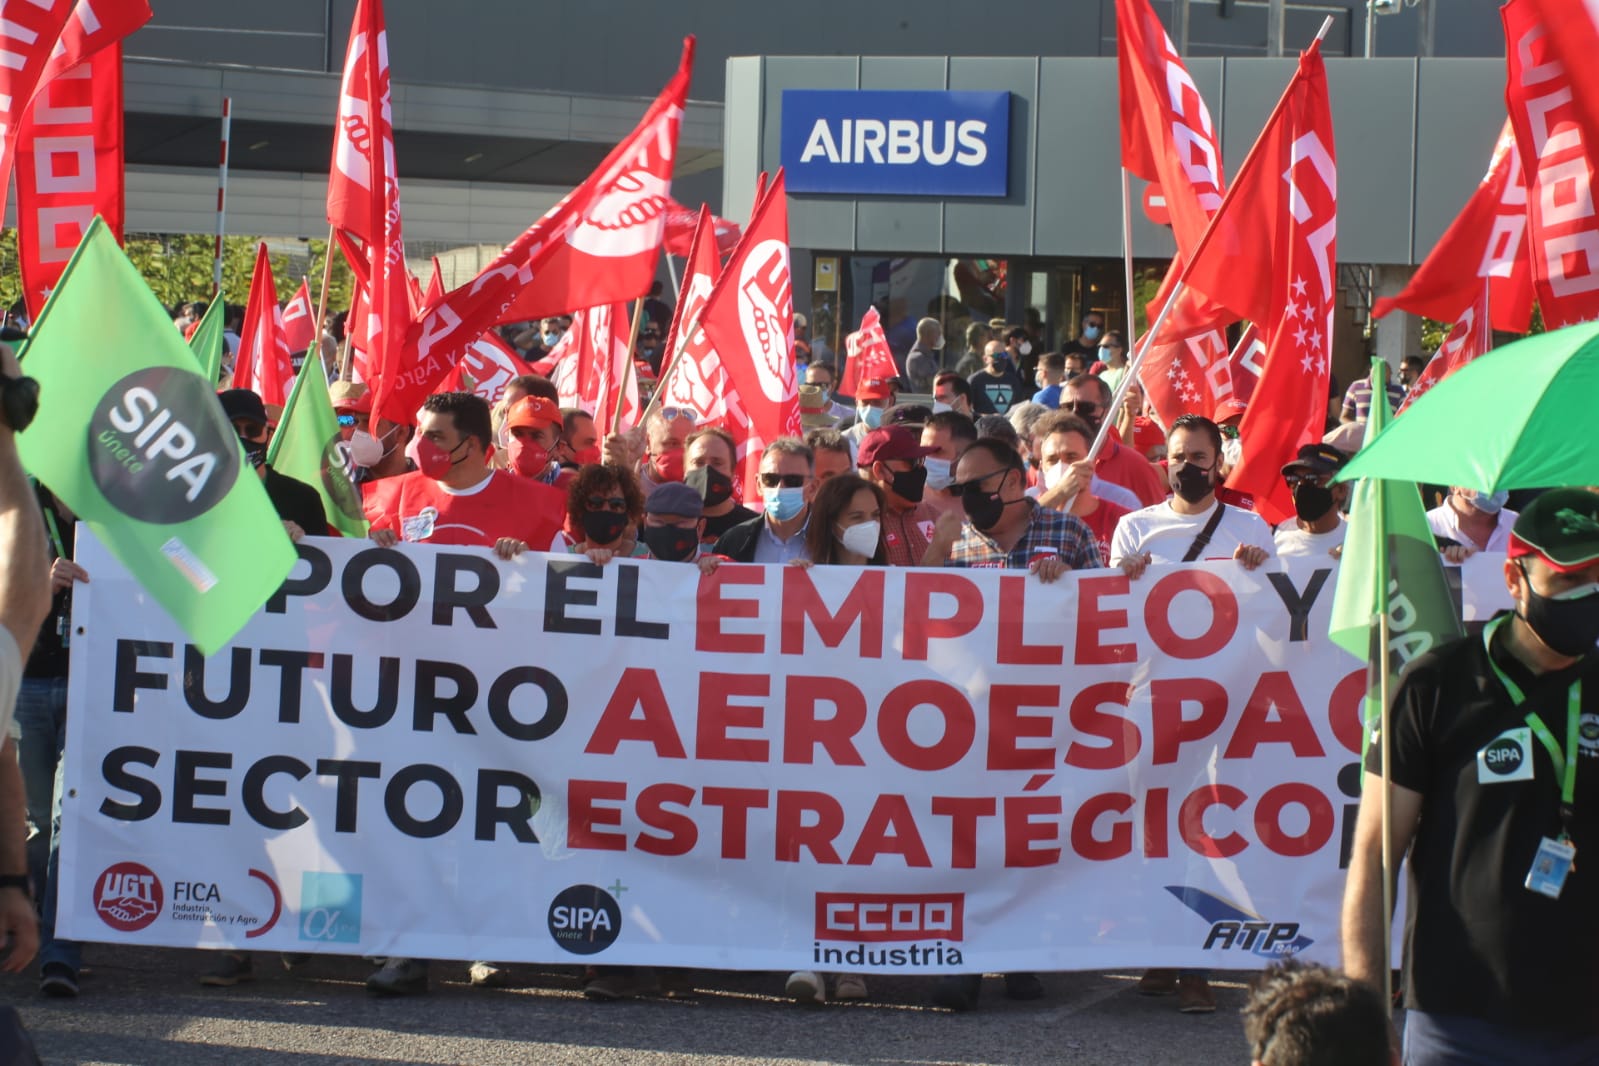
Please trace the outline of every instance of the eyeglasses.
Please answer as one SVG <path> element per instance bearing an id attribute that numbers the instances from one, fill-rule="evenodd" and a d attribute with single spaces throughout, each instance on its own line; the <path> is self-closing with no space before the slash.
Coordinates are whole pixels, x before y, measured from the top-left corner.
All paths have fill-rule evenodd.
<path id="1" fill-rule="evenodd" d="M 758 475 L 761 486 L 767 488 L 775 488 L 779 486 L 790 488 L 796 488 L 803 487 L 809 475 L 796 473 L 782 474 L 771 472 L 763 472 Z"/>
<path id="2" fill-rule="evenodd" d="M 627 502 L 624 496 L 588 496 L 585 500 L 588 511 L 597 511 L 606 510 L 621 513 L 627 513 Z"/>
<path id="3" fill-rule="evenodd" d="M 668 422 L 678 420 L 697 421 L 697 413 L 690 409 L 664 406 L 658 409 L 663 419 Z"/>
<path id="4" fill-rule="evenodd" d="M 358 424 L 356 416 L 349 414 L 341 414 L 337 416 L 338 424 L 342 427 L 352 427 Z"/>
<path id="5" fill-rule="evenodd" d="M 1097 414 L 1100 409 L 1099 405 L 1088 401 L 1074 401 L 1060 404 L 1061 409 L 1067 410 L 1075 414 L 1089 416 Z"/>
<path id="6" fill-rule="evenodd" d="M 983 493 L 982 484 L 992 478 L 1003 475 L 1009 471 L 1005 469 L 1000 469 L 964 482 L 959 482 L 951 485 L 951 489 L 956 495 L 961 496 L 979 495 Z"/>

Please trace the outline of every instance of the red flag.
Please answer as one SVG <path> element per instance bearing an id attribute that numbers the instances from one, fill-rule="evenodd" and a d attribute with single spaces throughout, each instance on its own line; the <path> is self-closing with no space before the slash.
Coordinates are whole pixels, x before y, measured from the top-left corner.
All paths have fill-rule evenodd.
<path id="1" fill-rule="evenodd" d="M 637 392 L 637 377 L 628 370 L 630 359 L 628 340 L 631 325 L 625 304 L 611 304 L 574 312 L 571 326 L 544 362 L 554 366 L 550 377 L 557 387 L 561 406 L 583 408 L 608 433 L 616 418 L 617 405 L 621 405 L 621 428 L 626 429 L 636 424 L 641 413 Z"/>
<path id="2" fill-rule="evenodd" d="M 1266 345 L 1259 329 L 1251 322 L 1245 329 L 1227 358 L 1226 393 L 1216 392 L 1212 418 L 1219 422 L 1245 411 L 1258 384 L 1266 352 Z"/>
<path id="3" fill-rule="evenodd" d="M 1332 316 L 1336 292 L 1336 162 L 1325 72 L 1318 41 L 1301 54 L 1299 67 L 1246 160 L 1188 268 L 1188 282 L 1218 304 L 1260 326 L 1267 350 L 1254 398 L 1239 427 L 1243 456 L 1227 482 L 1230 488 L 1254 498 L 1258 512 L 1272 525 L 1293 516 L 1292 501 L 1279 470 L 1304 443 L 1321 439 L 1326 416 Z"/>
<path id="4" fill-rule="evenodd" d="M 1454 321 L 1480 298 L 1485 278 L 1489 281 L 1495 328 L 1524 334 L 1529 327 L 1532 299 L 1531 267 L 1525 239 L 1528 215 L 1527 191 L 1511 123 L 1507 120 L 1481 183 L 1399 296 L 1378 300 L 1372 315 L 1379 319 L 1396 308 L 1440 321 Z"/>
<path id="5" fill-rule="evenodd" d="M 285 339 L 290 352 L 309 351 L 315 339 L 315 313 L 310 300 L 308 280 L 302 277 L 302 284 L 296 294 L 282 310 L 282 320 Z"/>
<path id="6" fill-rule="evenodd" d="M 862 382 L 894 380 L 898 375 L 898 369 L 887 341 L 878 310 L 874 306 L 868 308 L 861 321 L 860 329 L 846 336 L 847 361 L 837 391 L 842 395 L 853 396 Z"/>
<path id="7" fill-rule="evenodd" d="M 246 308 L 232 385 L 236 388 L 247 388 L 255 391 L 267 405 L 284 406 L 294 375 L 290 349 L 284 336 L 282 314 L 279 307 L 276 286 L 265 243 L 258 245 L 258 253 Z"/>
<path id="8" fill-rule="evenodd" d="M 683 205 L 672 199 L 668 199 L 665 226 L 664 247 L 668 253 L 681 257 L 689 257 L 700 213 Z M 722 255 L 729 254 L 742 234 L 738 224 L 712 215 L 716 250 Z"/>
<path id="9" fill-rule="evenodd" d="M 545 317 L 644 295 L 653 281 L 665 222 L 665 212 L 694 51 L 694 38 L 686 38 L 680 68 L 632 133 L 616 146 L 589 178 L 507 247 L 474 280 L 446 294 L 412 325 L 406 343 L 407 372 L 399 407 L 425 394 L 430 383 L 441 377 L 469 343 L 495 325 Z"/>
<path id="10" fill-rule="evenodd" d="M 434 256 L 431 261 L 432 268 L 428 285 L 422 297 L 421 304 L 423 308 L 430 307 L 437 303 L 445 293 L 442 280 L 442 272 L 438 257 Z"/>
<path id="11" fill-rule="evenodd" d="M 35 320 L 84 232 L 97 214 L 103 217 L 120 244 L 123 236 L 124 208 L 124 167 L 121 46 L 114 43 L 44 85 L 26 112 L 21 128 L 16 171 L 19 261 L 28 313 Z"/>
<path id="12" fill-rule="evenodd" d="M 381 0 L 359 0 L 356 6 L 342 80 L 328 191 L 327 214 L 365 291 L 364 330 L 353 339 L 366 353 L 367 379 L 374 387 L 374 413 L 397 422 L 411 423 L 426 391 L 414 392 L 405 328 L 413 319 L 404 251 L 392 125 L 391 78 Z M 350 254 L 356 241 L 360 250 Z"/>
<path id="13" fill-rule="evenodd" d="M 436 392 L 469 391 L 485 399 L 491 405 L 498 404 L 512 378 L 535 372 L 495 332 L 487 332 L 465 352 L 462 358 L 435 390 Z"/>
<path id="14" fill-rule="evenodd" d="M 6 191 L 10 178 L 25 110 L 41 83 L 44 71 L 75 7 L 76 0 L 36 0 L 25 4 L 6 4 L 0 23 L 0 214 L 4 211 Z"/>
<path id="15" fill-rule="evenodd" d="M 1490 297 L 1487 286 L 1480 285 L 1478 300 L 1466 308 L 1436 352 L 1409 388 L 1396 414 L 1400 414 L 1435 385 L 1461 367 L 1490 350 L 1492 346 L 1492 329 L 1489 316 Z"/>
<path id="16" fill-rule="evenodd" d="M 707 300 L 701 320 L 709 341 L 718 353 L 751 422 L 748 452 L 757 456 L 774 438 L 801 435 L 793 351 L 792 287 L 784 173 L 779 169 L 757 204 L 745 232 Z M 757 498 L 756 462 L 745 462 L 745 499 Z"/>
<path id="17" fill-rule="evenodd" d="M 1534 289 L 1545 326 L 1549 329 L 1599 318 L 1599 222 L 1593 207 L 1594 168 L 1591 154 L 1599 149 L 1599 118 L 1580 107 L 1570 70 L 1596 62 L 1593 53 L 1574 60 L 1571 69 L 1561 60 L 1558 47 L 1532 4 L 1515 0 L 1502 8 L 1507 44 L 1507 104 L 1528 179 L 1528 237 Z"/>
<path id="18" fill-rule="evenodd" d="M 153 13 L 145 0 L 78 0 L 52 51 L 39 82 L 41 88 L 57 77 L 104 49 L 123 40 L 150 20 Z"/>
<path id="19" fill-rule="evenodd" d="M 1599 65 L 1594 60 L 1599 54 L 1599 3 L 1594 0 L 1529 0 L 1528 4 L 1537 20 L 1547 29 L 1547 45 L 1560 60 L 1573 94 L 1572 104 L 1580 115 L 1587 131 L 1599 130 Z M 1525 166 L 1530 171 L 1534 158 L 1523 148 Z M 1529 18 L 1526 13 L 1518 13 L 1519 20 Z M 1507 22 L 1511 16 L 1507 11 L 1505 15 Z"/>

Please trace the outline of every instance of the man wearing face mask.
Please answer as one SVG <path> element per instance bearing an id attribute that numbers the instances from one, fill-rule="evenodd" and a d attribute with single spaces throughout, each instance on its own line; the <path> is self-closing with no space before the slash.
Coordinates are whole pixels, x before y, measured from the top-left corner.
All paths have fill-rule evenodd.
<path id="1" fill-rule="evenodd" d="M 972 416 L 971 386 L 967 378 L 953 371 L 944 371 L 935 377 L 933 385 L 933 399 L 932 410 L 935 415 L 947 411 L 953 411 L 969 418 Z"/>
<path id="2" fill-rule="evenodd" d="M 778 438 L 767 445 L 760 462 L 758 479 L 765 508 L 764 513 L 729 530 L 719 538 L 713 553 L 740 563 L 788 563 L 806 556 L 805 535 L 809 519 L 809 503 L 815 492 L 814 455 L 809 447 L 796 438 Z"/>
<path id="3" fill-rule="evenodd" d="M 1405 1063 L 1416 1066 L 1468 1063 L 1599 1063 L 1599 849 L 1599 653 L 1599 496 L 1577 489 L 1554 489 L 1540 495 L 1519 516 L 1508 539 L 1504 581 L 1515 606 L 1478 634 L 1434 648 L 1412 662 L 1392 697 L 1389 746 L 1392 855 L 1408 855 L 1408 918 L 1405 931 Z M 1381 744 L 1370 742 L 1343 903 L 1343 968 L 1386 995 L 1389 979 L 1381 948 L 1391 929 L 1391 915 L 1383 913 Z"/>
<path id="4" fill-rule="evenodd" d="M 1271 530 L 1257 514 L 1222 503 L 1216 496 L 1222 435 L 1216 423 L 1199 415 L 1185 414 L 1176 419 L 1168 436 L 1168 476 L 1173 495 L 1169 500 L 1128 514 L 1118 522 L 1111 544 L 1111 566 L 1119 566 L 1132 578 L 1139 578 L 1151 563 L 1165 564 L 1234 557 L 1245 569 L 1254 570 L 1276 553 Z"/>
<path id="5" fill-rule="evenodd" d="M 505 425 L 507 437 L 505 468 L 513 474 L 563 489 L 573 476 L 564 470 L 553 456 L 561 441 L 564 422 L 559 409 L 554 402 L 539 396 L 529 395 L 518 401 L 507 414 Z"/>
<path id="6" fill-rule="evenodd" d="M 804 374 L 804 384 L 820 389 L 822 393 L 821 399 L 826 405 L 826 413 L 833 417 L 835 426 L 843 426 L 855 417 L 855 411 L 850 407 L 838 402 L 835 393 L 836 375 L 834 366 L 830 363 L 814 361 L 807 365 Z"/>
<path id="7" fill-rule="evenodd" d="M 1094 362 L 1098 357 L 1098 348 L 1099 342 L 1104 333 L 1104 316 L 1095 310 L 1085 314 L 1081 320 L 1081 331 L 1077 338 L 1066 343 L 1062 348 L 1063 353 L 1077 352 L 1083 356 L 1086 364 Z"/>
<path id="8" fill-rule="evenodd" d="M 958 514 L 961 508 L 960 499 L 951 491 L 955 481 L 955 463 L 966 447 L 977 440 L 976 424 L 970 417 L 954 411 L 934 412 L 923 426 L 920 444 L 933 448 L 922 462 L 927 471 L 926 499 L 939 511 L 954 511 Z"/>
<path id="9" fill-rule="evenodd" d="M 934 378 L 943 367 L 944 347 L 943 329 L 939 321 L 933 318 L 924 318 L 918 321 L 916 329 L 916 341 L 907 354 L 905 365 L 905 373 L 913 392 L 928 393 L 932 391 Z"/>
<path id="10" fill-rule="evenodd" d="M 897 394 L 895 379 L 863 381 L 857 388 L 856 403 L 856 421 L 845 432 L 857 452 L 866 434 L 882 426 L 884 413 L 895 405 Z"/>
<path id="11" fill-rule="evenodd" d="M 1118 431 L 1112 426 L 1105 444 L 1095 459 L 1095 476 L 1098 481 L 1129 493 L 1144 507 L 1157 505 L 1167 497 L 1168 489 L 1157 468 L 1142 455 L 1123 445 Z M 1062 388 L 1060 409 L 1078 415 L 1097 434 L 1105 418 L 1109 416 L 1113 392 L 1105 382 L 1093 375 L 1081 375 L 1067 381 Z M 1103 487 L 1093 490 L 1104 498 L 1131 505 Z"/>
<path id="12" fill-rule="evenodd" d="M 1448 562 L 1458 564 L 1477 551 L 1503 551 L 1507 548 L 1510 536 L 1518 515 L 1504 506 L 1508 498 L 1508 490 L 1488 493 L 1461 486 L 1453 486 L 1443 504 L 1427 512 L 1428 524 Z"/>
<path id="13" fill-rule="evenodd" d="M 374 421 L 372 417 L 372 395 L 365 385 L 354 382 L 336 381 L 330 387 L 330 394 L 351 461 L 355 467 L 353 482 L 359 486 L 408 472 L 416 467 L 405 454 L 414 427 L 402 425 L 380 418 Z"/>
<path id="14" fill-rule="evenodd" d="M 704 505 L 698 492 L 687 483 L 668 483 L 655 488 L 646 499 L 644 522 L 640 536 L 654 559 L 671 562 L 691 561 L 699 558 L 705 537 Z"/>
<path id="15" fill-rule="evenodd" d="M 249 463 L 256 471 L 290 538 L 296 542 L 305 535 L 324 536 L 328 534 L 326 515 L 320 495 L 314 488 L 296 479 L 281 474 L 265 463 L 271 435 L 266 409 L 259 395 L 248 389 L 230 389 L 217 394 L 222 406 L 237 432 Z"/>
<path id="16" fill-rule="evenodd" d="M 929 548 L 941 510 L 924 500 L 928 474 L 923 461 L 937 449 L 919 444 L 917 435 L 902 425 L 875 430 L 865 436 L 858 454 L 860 476 L 880 487 L 885 497 L 881 523 L 888 564 L 895 566 L 934 566 L 942 564 L 942 557 L 929 557 Z"/>
<path id="17" fill-rule="evenodd" d="M 562 440 L 556 450 L 557 456 L 565 466 L 574 467 L 601 463 L 603 458 L 602 450 L 599 444 L 598 429 L 593 417 L 579 408 L 562 408 L 563 429 Z"/>
<path id="18" fill-rule="evenodd" d="M 695 431 L 685 440 L 686 475 L 683 483 L 698 495 L 702 503 L 703 539 L 712 546 L 730 529 L 758 517 L 755 511 L 739 504 L 735 498 L 735 479 L 737 471 L 737 447 L 734 439 L 724 428 L 707 426 Z"/>
<path id="19" fill-rule="evenodd" d="M 1293 495 L 1296 515 L 1293 521 L 1283 523 L 1273 532 L 1278 557 L 1314 557 L 1322 560 L 1339 557 L 1347 529 L 1347 524 L 1341 510 L 1348 497 L 1348 482 L 1333 484 L 1332 479 L 1348 460 L 1345 454 L 1329 444 L 1308 444 L 1300 448 L 1295 461 L 1284 466 L 1282 473 Z"/>
<path id="20" fill-rule="evenodd" d="M 683 481 L 686 472 L 684 442 L 695 429 L 697 418 L 691 409 L 662 406 L 650 411 L 644 425 L 645 453 L 638 463 L 638 471 L 641 487 L 646 496 L 659 484 Z"/>
<path id="21" fill-rule="evenodd" d="M 1028 398 L 1032 393 L 1011 361 L 1010 348 L 997 341 L 991 341 L 984 347 L 984 368 L 968 378 L 971 389 L 971 402 L 974 415 L 993 414 L 1005 414 L 1011 406 Z"/>
<path id="22" fill-rule="evenodd" d="M 1024 382 L 1031 383 L 1037 368 L 1038 350 L 1029 332 L 1025 327 L 1018 326 L 1009 328 L 1004 336 L 1007 358 L 1011 366 L 1015 368 Z M 1025 398 L 1030 397 L 1032 391 L 1030 387 Z"/>

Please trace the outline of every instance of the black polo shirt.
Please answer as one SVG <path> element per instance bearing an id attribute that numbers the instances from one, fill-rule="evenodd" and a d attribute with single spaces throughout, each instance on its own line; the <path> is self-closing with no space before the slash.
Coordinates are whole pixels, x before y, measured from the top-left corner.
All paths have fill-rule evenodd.
<path id="1" fill-rule="evenodd" d="M 1391 717 L 1393 781 L 1423 795 L 1421 818 L 1409 858 L 1410 907 L 1405 943 L 1406 1006 L 1422 1011 L 1471 1017 L 1505 1025 L 1599 1035 L 1599 654 L 1554 674 L 1534 675 L 1505 650 L 1502 625 L 1492 641 L 1494 662 L 1527 696 L 1517 708 L 1492 670 L 1481 635 L 1454 642 L 1422 655 L 1408 670 L 1395 693 Z M 1526 713 L 1535 709 L 1562 749 L 1566 741 L 1569 688 L 1583 678 L 1581 711 L 1586 729 L 1578 757 L 1572 838 L 1578 857 L 1557 901 L 1523 887 L 1542 838 L 1559 835 L 1560 784 L 1551 757 L 1534 734 L 1531 738 L 1531 779 L 1506 781 L 1497 773 L 1479 770 L 1478 753 L 1509 731 L 1526 728 Z M 1374 743 L 1367 752 L 1366 770 L 1378 773 L 1380 752 Z"/>

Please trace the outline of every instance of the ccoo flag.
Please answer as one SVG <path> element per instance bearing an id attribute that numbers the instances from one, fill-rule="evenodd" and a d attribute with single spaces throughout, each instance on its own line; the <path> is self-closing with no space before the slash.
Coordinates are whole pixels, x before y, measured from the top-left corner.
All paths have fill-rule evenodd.
<path id="1" fill-rule="evenodd" d="M 354 467 L 333 409 L 322 360 L 309 353 L 296 379 L 268 453 L 268 464 L 279 472 L 318 489 L 330 525 L 346 536 L 364 537 L 368 531 L 360 492 L 353 483 Z M 325 530 L 305 530 L 308 535 L 322 535 Z"/>
<path id="2" fill-rule="evenodd" d="M 24 467 L 62 499 L 171 615 L 206 656 L 227 644 L 286 578 L 298 556 L 217 399 L 214 384 L 196 372 L 194 357 L 103 221 L 95 219 L 65 269 L 53 297 L 34 326 L 25 356 L 26 371 L 40 382 L 40 414 L 32 430 L 18 437 Z M 118 322 L 120 344 L 104 345 L 104 322 Z"/>
<path id="3" fill-rule="evenodd" d="M 1389 663 L 1392 676 L 1397 677 L 1413 659 L 1443 643 L 1463 635 L 1459 612 L 1451 593 L 1416 483 L 1367 477 L 1354 485 L 1329 626 L 1329 636 L 1335 644 L 1371 663 L 1367 724 L 1375 723 L 1378 631 L 1373 619 L 1385 611 L 1390 618 Z M 1375 387 L 1365 438 L 1367 446 L 1383 431 L 1390 415 L 1385 389 Z M 1384 371 L 1373 360 L 1373 382 Z"/>

